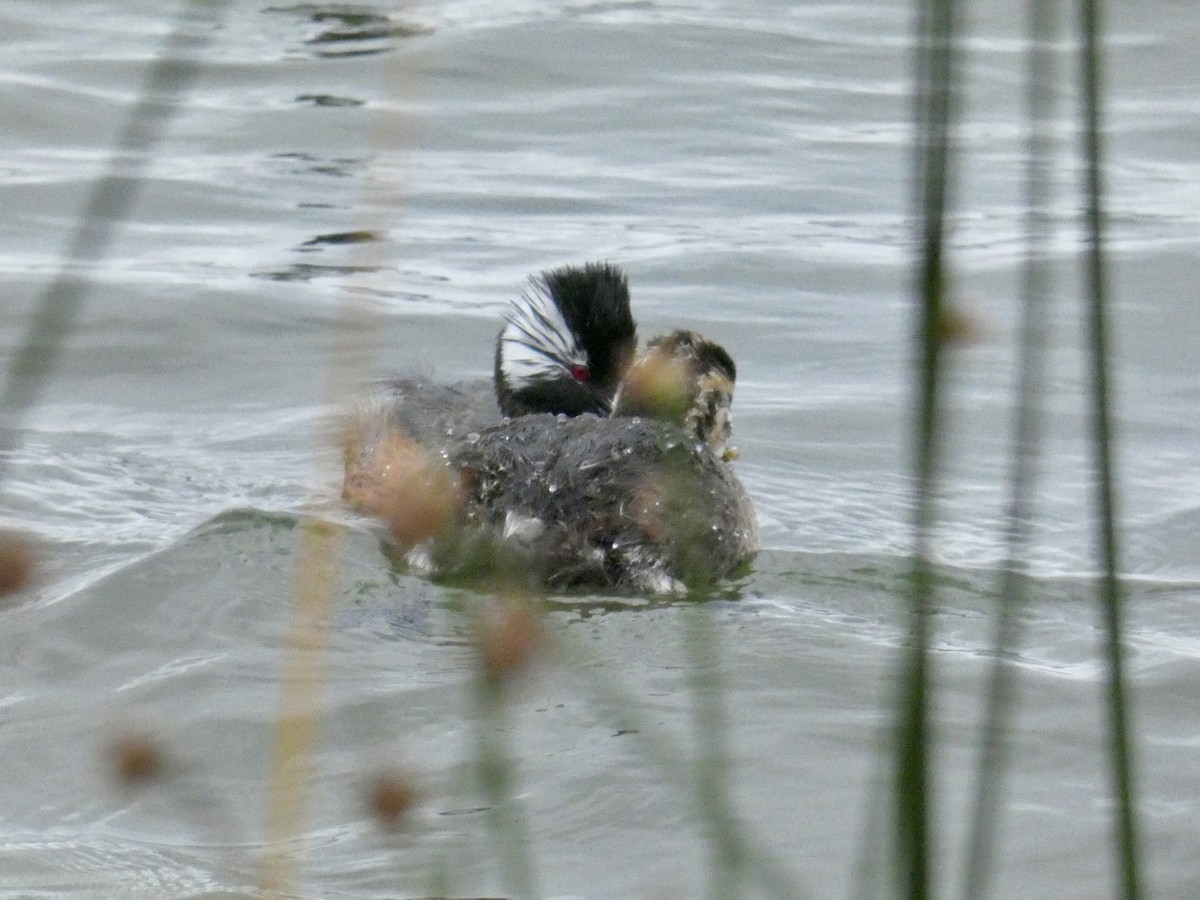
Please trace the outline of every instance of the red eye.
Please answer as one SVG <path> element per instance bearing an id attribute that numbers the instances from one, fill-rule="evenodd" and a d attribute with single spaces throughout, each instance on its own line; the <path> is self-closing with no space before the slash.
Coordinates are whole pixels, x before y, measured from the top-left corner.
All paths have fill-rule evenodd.
<path id="1" fill-rule="evenodd" d="M 584 365 L 575 365 L 571 367 L 570 372 L 573 378 L 579 382 L 585 382 L 589 381 L 591 376 L 589 368 Z"/>

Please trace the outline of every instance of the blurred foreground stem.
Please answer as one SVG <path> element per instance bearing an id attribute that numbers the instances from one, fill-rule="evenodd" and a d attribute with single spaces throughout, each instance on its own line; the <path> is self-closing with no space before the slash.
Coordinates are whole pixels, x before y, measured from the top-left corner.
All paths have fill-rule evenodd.
<path id="1" fill-rule="evenodd" d="M 305 524 L 300 547 L 300 567 L 291 623 L 285 644 L 280 707 L 269 786 L 267 825 L 268 854 L 263 862 L 259 886 L 264 891 L 284 895 L 293 891 L 297 882 L 297 865 L 294 849 L 288 847 L 303 831 L 314 769 L 313 758 L 319 725 L 321 690 L 325 677 L 327 625 L 338 567 L 341 529 L 312 518 Z"/>
<path id="2" fill-rule="evenodd" d="M 1044 379 L 1047 338 L 1047 317 L 1051 288 L 1048 256 L 1053 235 L 1051 162 L 1053 147 L 1052 133 L 1056 82 L 1054 42 L 1058 32 L 1058 7 L 1055 0 L 1028 0 L 1028 58 L 1026 74 L 1026 108 L 1029 128 L 1026 146 L 1026 260 L 1023 268 L 1017 398 L 1005 533 L 1005 556 L 991 648 L 992 660 L 986 695 L 983 734 L 965 868 L 965 898 L 979 900 L 987 896 L 1001 811 L 1002 785 L 1008 758 L 1006 735 L 1016 692 L 1016 672 L 1012 657 L 1020 638 L 1021 613 L 1028 598 L 1028 557 L 1034 513 L 1036 469 L 1042 416 L 1041 387 Z"/>
<path id="3" fill-rule="evenodd" d="M 933 842 L 930 761 L 931 731 L 929 653 L 933 596 L 932 535 L 936 519 L 935 500 L 941 431 L 941 371 L 947 314 L 943 296 L 948 278 L 945 265 L 946 227 L 951 161 L 951 126 L 955 95 L 954 45 L 956 3 L 952 0 L 920 0 L 918 24 L 915 180 L 918 188 L 920 262 L 917 278 L 919 307 L 915 465 L 917 486 L 911 616 L 907 649 L 901 672 L 896 735 L 894 846 L 894 865 L 898 895 L 917 900 L 931 896 L 929 852 Z"/>
<path id="4" fill-rule="evenodd" d="M 1105 250 L 1103 201 L 1104 197 L 1101 107 L 1102 89 L 1099 0 L 1080 0 L 1080 26 L 1083 36 L 1080 64 L 1084 110 L 1083 151 L 1086 162 L 1087 293 L 1088 299 L 1087 333 L 1091 383 L 1091 405 L 1096 474 L 1097 540 L 1102 570 L 1100 594 L 1104 620 L 1107 694 L 1113 786 L 1117 804 L 1116 838 L 1121 895 L 1128 900 L 1136 900 L 1141 894 L 1138 833 L 1134 803 L 1135 792 L 1133 750 L 1131 745 L 1123 644 L 1122 598 L 1116 525 L 1117 509 L 1112 457 L 1113 429 L 1108 371 L 1109 348 L 1107 314 L 1108 289 Z"/>
<path id="5" fill-rule="evenodd" d="M 695 766 L 695 787 L 701 818 L 708 836 L 711 858 L 711 897 L 715 900 L 735 900 L 742 895 L 746 860 L 745 845 L 732 806 L 730 795 L 731 770 L 728 748 L 729 727 L 725 713 L 717 630 L 710 619 L 711 607 L 699 606 L 688 611 L 685 643 L 689 657 L 689 681 L 694 701 L 695 745 L 699 751 Z"/>
<path id="6" fill-rule="evenodd" d="M 141 89 L 119 133 L 116 146 L 89 195 L 79 220 L 67 238 L 67 246 L 57 273 L 41 294 L 26 336 L 15 351 L 0 394 L 0 483 L 4 480 L 23 418 L 39 399 L 59 359 L 87 290 L 95 267 L 105 258 L 137 199 L 143 175 L 154 158 L 152 152 L 179 111 L 200 70 L 205 49 L 218 31 L 230 0 L 191 0 L 182 4 L 157 56 L 146 70 Z"/>
<path id="7" fill-rule="evenodd" d="M 522 809 L 515 796 L 515 768 L 505 741 L 505 735 L 510 726 L 504 694 L 506 685 L 481 674 L 476 689 L 477 708 L 473 717 L 476 734 L 479 781 L 488 804 L 486 815 L 494 845 L 502 867 L 505 886 L 517 897 L 526 900 L 539 900 L 529 829 Z"/>

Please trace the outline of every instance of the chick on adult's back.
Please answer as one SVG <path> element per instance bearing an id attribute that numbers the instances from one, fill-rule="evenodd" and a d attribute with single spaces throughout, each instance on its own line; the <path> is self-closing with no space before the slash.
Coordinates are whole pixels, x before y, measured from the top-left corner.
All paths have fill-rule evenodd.
<path id="1" fill-rule="evenodd" d="M 448 449 L 448 462 L 459 475 L 464 494 L 463 535 L 491 534 L 524 572 L 551 586 L 597 585 L 661 593 L 734 575 L 758 550 L 758 528 L 751 501 L 727 461 L 735 371 L 733 361 L 721 347 L 690 332 L 674 332 L 651 342 L 622 381 L 612 418 L 528 415 L 484 430 Z"/>

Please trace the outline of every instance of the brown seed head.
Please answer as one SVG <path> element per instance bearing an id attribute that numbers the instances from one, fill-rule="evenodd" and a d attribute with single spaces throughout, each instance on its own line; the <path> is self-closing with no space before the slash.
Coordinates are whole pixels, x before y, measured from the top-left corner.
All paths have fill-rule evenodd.
<path id="1" fill-rule="evenodd" d="M 961 309 L 951 306 L 945 306 L 942 311 L 938 326 L 938 339 L 942 345 L 949 347 L 961 347 L 979 343 L 983 338 L 983 329 L 973 316 Z"/>
<path id="2" fill-rule="evenodd" d="M 110 747 L 110 753 L 118 779 L 127 785 L 142 784 L 158 777 L 163 773 L 165 766 L 164 756 L 158 744 L 146 734 L 130 732 L 119 736 Z"/>
<path id="3" fill-rule="evenodd" d="M 378 775 L 371 784 L 368 795 L 369 807 L 373 815 L 383 828 L 394 829 L 400 826 L 414 807 L 418 804 L 420 797 L 413 779 L 407 774 L 401 771 L 389 771 Z"/>
<path id="4" fill-rule="evenodd" d="M 393 430 L 380 437 L 368 451 L 347 456 L 348 464 L 342 498 L 355 510 L 384 519 L 396 540 L 405 545 L 413 545 L 444 532 L 454 520 L 460 504 L 460 491 L 457 479 L 442 463 L 409 438 Z"/>
<path id="5" fill-rule="evenodd" d="M 36 556 L 33 543 L 30 539 L 16 532 L 5 531 L 0 533 L 0 596 L 15 593 L 29 586 L 36 569 Z"/>
<path id="6" fill-rule="evenodd" d="M 656 350 L 648 352 L 631 367 L 622 382 L 620 405 L 624 415 L 641 415 L 681 424 L 689 406 L 691 388 L 689 367 L 685 361 L 665 351 Z"/>
<path id="7" fill-rule="evenodd" d="M 545 643 L 546 636 L 541 615 L 533 603 L 526 598 L 503 598 L 486 607 L 480 616 L 478 642 L 480 658 L 485 678 L 492 684 L 503 683 L 526 670 Z"/>
<path id="8" fill-rule="evenodd" d="M 644 530 L 649 539 L 656 542 L 663 541 L 666 536 L 666 522 L 668 498 L 667 494 L 668 488 L 667 482 L 662 473 L 654 472 L 641 480 L 633 496 L 633 501 L 628 508 L 628 512 Z"/>

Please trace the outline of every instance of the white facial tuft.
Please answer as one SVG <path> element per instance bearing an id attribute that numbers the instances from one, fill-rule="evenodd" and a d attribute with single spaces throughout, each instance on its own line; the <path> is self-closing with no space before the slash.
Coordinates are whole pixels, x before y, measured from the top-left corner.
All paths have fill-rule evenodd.
<path id="1" fill-rule="evenodd" d="M 569 374 L 573 366 L 586 365 L 586 357 L 544 282 L 539 279 L 532 281 L 532 290 L 523 294 L 521 302 L 514 303 L 505 317 L 505 324 L 501 334 L 501 367 L 511 386 L 518 387 L 540 380 L 559 377 L 565 372 Z"/>

